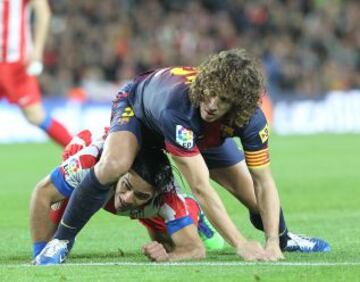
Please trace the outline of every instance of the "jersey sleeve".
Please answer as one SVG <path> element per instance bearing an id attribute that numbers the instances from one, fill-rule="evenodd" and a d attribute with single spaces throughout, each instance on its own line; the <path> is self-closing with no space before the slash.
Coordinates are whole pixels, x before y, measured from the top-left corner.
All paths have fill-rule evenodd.
<path id="1" fill-rule="evenodd" d="M 244 150 L 246 162 L 249 168 L 257 168 L 267 166 L 270 164 L 270 158 L 268 145 L 269 131 L 269 127 L 266 118 L 264 114 L 260 108 L 258 108 L 246 126 L 236 131 L 236 135 L 241 138 L 240 139 Z"/>
<path id="2" fill-rule="evenodd" d="M 159 212 L 159 216 L 164 220 L 168 234 L 171 235 L 185 227 L 194 223 L 190 216 L 186 205 L 185 200 L 182 196 L 174 192 L 169 192 L 164 194 L 160 208 Z"/>
<path id="3" fill-rule="evenodd" d="M 167 110 L 162 112 L 161 117 L 161 128 L 164 136 L 165 142 L 165 149 L 171 154 L 176 156 L 185 157 L 190 157 L 199 154 L 199 150 L 195 142 L 196 138 L 195 133 L 192 129 L 191 122 L 187 120 L 187 118 L 176 112 L 171 110 Z"/>

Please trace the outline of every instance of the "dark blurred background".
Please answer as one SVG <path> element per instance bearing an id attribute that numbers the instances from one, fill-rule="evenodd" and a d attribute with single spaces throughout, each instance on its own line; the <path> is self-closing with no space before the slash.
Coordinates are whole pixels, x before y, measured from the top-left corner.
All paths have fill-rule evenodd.
<path id="1" fill-rule="evenodd" d="M 189 1 L 183 0 L 76 0 L 51 0 L 52 21 L 44 57 L 45 71 L 40 78 L 44 94 L 48 96 L 63 96 L 72 95 L 74 89 L 82 89 L 89 100 L 111 100 L 118 85 L 142 71 L 162 66 L 179 65 L 198 65 L 207 55 L 229 48 L 245 48 L 262 60 L 264 70 L 267 76 L 269 92 L 272 98 L 295 96 L 308 97 L 316 97 L 332 90 L 343 90 L 358 89 L 360 81 L 360 1 L 322 0 L 274 0 L 270 1 L 216 0 Z"/>

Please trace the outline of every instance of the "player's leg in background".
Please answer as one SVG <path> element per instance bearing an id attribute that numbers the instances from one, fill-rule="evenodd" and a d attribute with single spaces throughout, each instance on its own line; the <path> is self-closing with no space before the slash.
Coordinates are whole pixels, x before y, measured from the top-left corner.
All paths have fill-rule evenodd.
<path id="1" fill-rule="evenodd" d="M 49 137 L 59 144 L 64 147 L 69 143 L 72 138 L 70 134 L 66 128 L 58 121 L 45 112 L 44 108 L 40 102 L 23 107 L 22 110 L 23 114 L 27 121 L 32 124 L 40 128 L 46 132 Z"/>
<path id="2" fill-rule="evenodd" d="M 0 63 L 0 95 L 6 98 L 11 103 L 18 105 L 21 109 L 24 116 L 29 123 L 39 127 L 43 130 L 55 141 L 62 146 L 66 146 L 71 140 L 71 136 L 67 130 L 63 125 L 46 113 L 42 106 L 40 90 L 38 80 L 33 76 L 28 75 L 24 66 L 20 61 L 15 63 Z"/>
<path id="3" fill-rule="evenodd" d="M 60 194 L 53 184 L 49 176 L 47 176 L 37 184 L 32 194 L 30 205 L 30 227 L 33 246 L 33 258 L 40 253 L 40 252 L 46 244 L 52 237 L 57 227 L 57 223 L 54 223 L 51 219 L 49 215 L 51 210 L 51 205 L 64 199 L 64 195 Z"/>

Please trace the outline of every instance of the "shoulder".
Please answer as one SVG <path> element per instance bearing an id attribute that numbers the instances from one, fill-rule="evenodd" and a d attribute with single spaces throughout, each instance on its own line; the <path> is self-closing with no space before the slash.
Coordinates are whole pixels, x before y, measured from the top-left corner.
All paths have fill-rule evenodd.
<path id="1" fill-rule="evenodd" d="M 254 151 L 263 149 L 268 146 L 269 133 L 269 127 L 265 116 L 262 110 L 259 107 L 250 119 L 248 124 L 241 128 L 238 128 L 236 134 L 240 139 L 243 146 L 245 150 Z"/>
<path id="2" fill-rule="evenodd" d="M 251 117 L 248 124 L 245 127 L 245 129 L 250 130 L 260 130 L 264 128 L 267 124 L 267 120 L 264 113 L 260 107 L 258 107 L 255 112 Z"/>
<path id="3" fill-rule="evenodd" d="M 268 131 L 268 123 L 266 118 L 265 115 L 260 107 L 258 107 L 255 112 L 251 117 L 249 121 L 245 126 L 241 128 L 237 128 L 237 131 L 240 138 L 245 137 L 249 135 L 258 134 L 258 133 Z"/>

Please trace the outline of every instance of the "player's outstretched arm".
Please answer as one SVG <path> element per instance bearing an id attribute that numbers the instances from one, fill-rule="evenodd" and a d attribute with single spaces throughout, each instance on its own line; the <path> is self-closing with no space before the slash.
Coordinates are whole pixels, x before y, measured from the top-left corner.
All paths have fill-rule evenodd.
<path id="1" fill-rule="evenodd" d="M 229 244 L 234 247 L 239 256 L 246 260 L 267 260 L 265 252 L 259 243 L 248 241 L 238 230 L 230 218 L 221 200 L 215 190 L 211 187 L 209 177 L 209 171 L 201 155 L 191 156 L 193 157 L 181 157 L 172 155 L 172 157 L 179 169 L 186 179 L 191 188 L 193 193 L 197 198 L 203 210 L 208 218 L 214 226 Z"/>
<path id="2" fill-rule="evenodd" d="M 158 262 L 167 261 L 174 261 L 196 259 L 200 259 L 205 258 L 206 253 L 202 242 L 198 234 L 196 226 L 193 224 L 191 224 L 175 232 L 171 236 L 171 245 L 169 242 L 170 237 L 166 236 L 162 233 L 155 233 L 153 230 L 152 234 L 149 234 L 153 241 L 143 246 L 142 249 L 143 254 L 147 256 L 151 260 Z"/>
<path id="3" fill-rule="evenodd" d="M 34 61 L 42 61 L 42 56 L 45 44 L 51 16 L 51 12 L 49 7 L 48 0 L 32 0 L 31 3 L 32 10 L 34 13 L 35 19 L 34 23 L 33 48 L 29 60 Z"/>
<path id="4" fill-rule="evenodd" d="M 250 168 L 250 172 L 252 176 L 255 188 L 256 196 L 260 213 L 263 223 L 266 239 L 266 243 L 265 250 L 268 254 L 269 260 L 273 260 L 273 261 L 284 258 L 279 246 L 279 223 L 280 203 L 277 189 L 269 166 L 258 168 Z"/>

